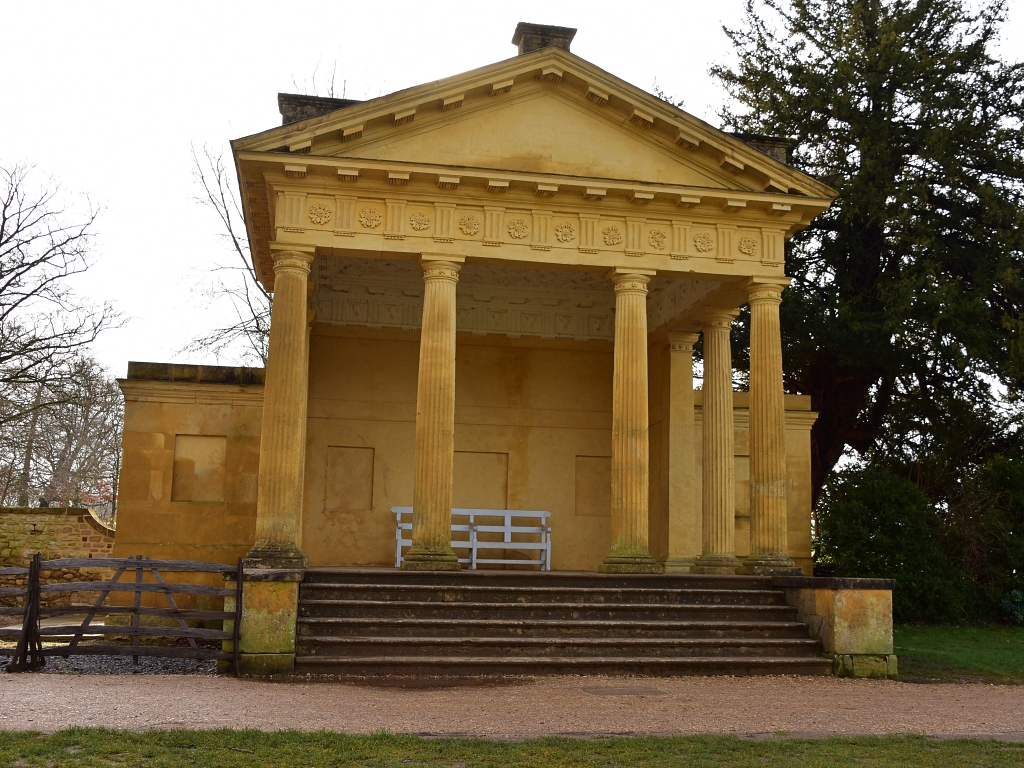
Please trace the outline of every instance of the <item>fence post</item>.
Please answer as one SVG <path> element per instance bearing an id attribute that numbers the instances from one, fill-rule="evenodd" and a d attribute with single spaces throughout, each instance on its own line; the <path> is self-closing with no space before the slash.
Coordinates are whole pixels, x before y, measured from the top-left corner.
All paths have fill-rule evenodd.
<path id="1" fill-rule="evenodd" d="M 243 559 L 239 558 L 237 562 L 236 579 L 235 612 L 235 616 L 233 626 L 233 669 L 236 677 L 240 675 L 240 625 L 242 617 L 243 583 Z"/>
<path id="2" fill-rule="evenodd" d="M 25 601 L 25 610 L 22 628 L 14 654 L 6 669 L 8 673 L 38 670 L 45 665 L 45 658 L 42 654 L 42 648 L 39 631 L 40 583 L 41 555 L 36 553 L 30 562 Z"/>

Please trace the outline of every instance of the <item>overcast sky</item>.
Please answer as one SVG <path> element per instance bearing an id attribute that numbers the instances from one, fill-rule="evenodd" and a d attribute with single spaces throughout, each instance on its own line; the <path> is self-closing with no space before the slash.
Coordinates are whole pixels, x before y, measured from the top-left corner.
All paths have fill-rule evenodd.
<path id="1" fill-rule="evenodd" d="M 327 91 L 330 72 L 335 71 L 335 90 L 352 98 L 370 98 L 479 67 L 516 54 L 510 40 L 517 21 L 578 27 L 573 52 L 644 90 L 660 89 L 685 101 L 684 109 L 714 124 L 723 95 L 706 74 L 711 63 L 731 61 L 722 26 L 739 24 L 743 0 L 618 2 L 563 2 L 522 0 L 507 8 L 495 3 L 392 0 L 386 3 L 301 2 L 179 2 L 167 4 L 96 2 L 7 2 L 3 3 L 4 42 L 0 49 L 0 163 L 25 162 L 59 181 L 67 195 L 86 195 L 101 208 L 93 269 L 76 284 L 93 302 L 113 301 L 126 320 L 123 328 L 107 332 L 94 346 L 94 355 L 116 375 L 124 376 L 128 360 L 217 363 L 215 359 L 179 351 L 206 328 L 229 319 L 229 304 L 210 304 L 201 288 L 210 283 L 210 267 L 231 261 L 211 213 L 194 202 L 191 145 L 228 150 L 228 141 L 280 125 L 276 93 Z M 1003 30 L 1002 57 L 1017 60 L 1024 49 L 1024 0 L 1010 0 L 1009 23 Z"/>

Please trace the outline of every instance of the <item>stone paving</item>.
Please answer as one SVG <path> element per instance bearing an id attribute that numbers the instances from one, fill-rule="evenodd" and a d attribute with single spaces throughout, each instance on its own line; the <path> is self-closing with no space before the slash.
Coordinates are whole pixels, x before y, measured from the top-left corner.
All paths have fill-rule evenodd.
<path id="1" fill-rule="evenodd" d="M 520 738 L 551 734 L 590 736 L 610 734 L 688 734 L 699 733 L 808 736 L 913 733 L 942 737 L 969 736 L 1024 741 L 1024 687 L 971 684 L 925 684 L 809 677 L 702 677 L 658 678 L 592 677 L 508 678 L 500 680 L 403 679 L 337 682 L 307 681 L 272 682 L 203 675 L 0 674 L 0 728 L 50 731 L 73 726 L 102 726 L 134 730 L 182 728 L 326 729 L 360 734 L 380 730 L 403 733 Z"/>

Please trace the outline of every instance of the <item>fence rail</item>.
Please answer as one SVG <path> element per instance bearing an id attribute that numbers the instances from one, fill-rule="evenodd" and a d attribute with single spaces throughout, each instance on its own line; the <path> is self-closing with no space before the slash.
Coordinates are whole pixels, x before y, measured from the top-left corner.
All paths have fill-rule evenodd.
<path id="1" fill-rule="evenodd" d="M 136 665 L 141 657 L 161 657 L 230 660 L 237 676 L 239 663 L 239 639 L 242 603 L 243 564 L 241 559 L 234 565 L 189 561 L 154 560 L 140 556 L 132 558 L 64 558 L 44 561 L 36 553 L 27 568 L 0 568 L 0 576 L 27 576 L 27 586 L 0 588 L 0 596 L 25 598 L 23 608 L 0 607 L 0 616 L 23 615 L 22 628 L 0 628 L 0 638 L 18 636 L 18 642 L 7 672 L 35 671 L 43 667 L 47 656 L 94 655 L 132 656 Z M 107 569 L 116 571 L 109 580 L 41 584 L 41 571 L 74 568 Z M 165 581 L 162 572 L 214 573 L 235 576 L 234 588 Z M 175 597 L 183 595 L 235 598 L 234 611 L 179 607 Z M 46 596 L 99 593 L 88 604 L 49 606 L 43 604 L 42 597 Z M 142 638 L 186 639 L 189 646 L 142 645 Z M 50 618 L 84 615 L 82 623 L 43 625 L 40 621 Z M 231 621 L 231 630 L 189 626 L 189 622 Z M 162 594 L 168 607 L 142 605 L 144 594 Z M 133 594 L 132 605 L 112 605 L 107 602 L 112 594 Z M 232 641 L 232 651 L 201 646 L 197 641 Z M 178 626 L 142 626 L 143 616 L 176 622 Z M 127 625 L 107 625 L 107 616 L 130 617 Z M 97 641 L 113 636 L 129 637 L 132 645 Z M 96 624 L 97 617 L 103 617 L 103 624 Z M 120 580 L 127 574 L 131 580 Z"/>

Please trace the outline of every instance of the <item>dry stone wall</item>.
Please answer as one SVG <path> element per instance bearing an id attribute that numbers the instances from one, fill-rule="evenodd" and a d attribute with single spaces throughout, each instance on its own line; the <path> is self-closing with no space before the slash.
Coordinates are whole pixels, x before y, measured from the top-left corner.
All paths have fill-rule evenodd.
<path id="1" fill-rule="evenodd" d="M 114 543 L 114 530 L 105 526 L 86 509 L 70 508 L 16 508 L 0 508 L 0 566 L 26 566 L 34 553 L 40 553 L 43 559 L 70 558 L 110 557 Z"/>
<path id="2" fill-rule="evenodd" d="M 102 558 L 111 556 L 114 543 L 114 530 L 105 526 L 86 509 L 72 508 L 0 508 L 0 567 L 27 567 L 33 554 L 40 553 L 43 560 L 62 558 Z M 49 584 L 63 582 L 94 581 L 109 578 L 108 569 L 44 569 L 41 573 L 41 584 Z M 25 586 L 28 576 L 2 576 L 0 586 Z M 55 595 L 48 599 L 44 594 L 44 604 L 66 604 L 71 595 Z M 21 598 L 12 598 L 7 604 L 21 606 Z M 84 595 L 93 600 L 95 595 Z"/>

